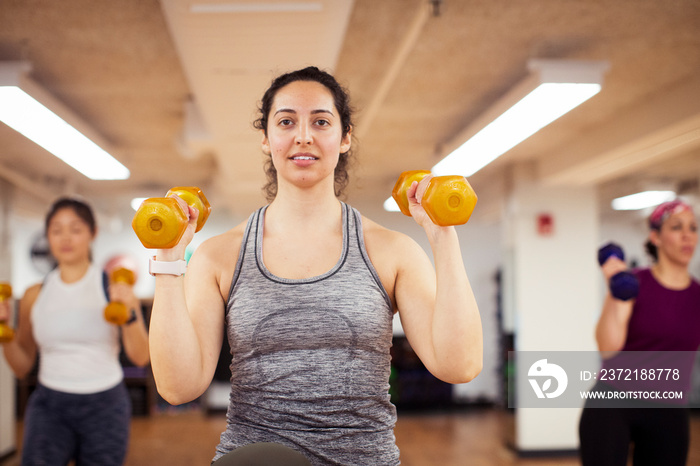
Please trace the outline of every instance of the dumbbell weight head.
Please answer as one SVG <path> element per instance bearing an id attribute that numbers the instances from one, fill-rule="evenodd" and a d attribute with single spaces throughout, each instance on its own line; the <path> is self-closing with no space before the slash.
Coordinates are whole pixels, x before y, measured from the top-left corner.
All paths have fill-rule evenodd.
<path id="1" fill-rule="evenodd" d="M 0 302 L 10 298 L 12 295 L 12 287 L 10 284 L 6 283 L 0 283 Z"/>
<path id="2" fill-rule="evenodd" d="M 178 187 L 170 189 L 164 198 L 149 198 L 143 202 L 136 213 L 132 222 L 132 227 L 144 247 L 152 249 L 166 249 L 174 247 L 179 241 L 186 230 L 189 218 L 188 214 L 173 197 L 169 197 L 172 193 L 183 199 L 186 203 L 199 211 L 196 231 L 200 230 L 206 221 L 211 211 L 210 205 L 200 188 L 195 187 Z"/>
<path id="3" fill-rule="evenodd" d="M 407 216 L 411 216 L 407 195 L 407 191 L 413 182 L 414 181 L 420 182 L 425 177 L 431 174 L 431 172 L 427 170 L 415 170 L 411 171 L 404 171 L 399 177 L 392 191 L 392 196 L 398 205 L 402 213 Z"/>
<path id="4" fill-rule="evenodd" d="M 181 198 L 189 205 L 197 209 L 199 213 L 197 223 L 196 232 L 200 231 L 206 222 L 211 212 L 211 206 L 201 189 L 197 187 L 175 187 L 166 192 L 166 197 L 174 194 Z"/>
<path id="5" fill-rule="evenodd" d="M 174 198 L 167 197 L 163 198 L 150 198 L 143 201 L 132 221 L 132 227 L 144 247 L 151 249 L 166 249 L 174 247 L 179 241 L 186 229 L 188 221 L 188 215 Z"/>
<path id="6" fill-rule="evenodd" d="M 421 200 L 421 204 L 432 221 L 437 225 L 444 226 L 459 225 L 467 223 L 477 203 L 478 197 L 465 177 L 452 175 L 450 176 L 440 176 L 432 178 Z"/>
<path id="7" fill-rule="evenodd" d="M 110 281 L 113 283 L 125 283 L 129 285 L 133 285 L 136 281 L 134 272 L 132 270 L 122 267 L 121 267 L 112 271 L 110 275 Z"/>
<path id="8" fill-rule="evenodd" d="M 107 322 L 120 326 L 127 322 L 130 316 L 129 311 L 126 305 L 120 302 L 111 302 L 107 304 L 104 310 L 104 317 Z"/>
<path id="9" fill-rule="evenodd" d="M 632 272 L 622 271 L 611 277 L 609 281 L 609 287 L 611 295 L 615 298 L 624 301 L 636 298 L 639 293 L 639 282 L 637 278 Z"/>
<path id="10" fill-rule="evenodd" d="M 616 244 L 611 242 L 605 245 L 599 249 L 598 254 L 598 261 L 601 266 L 611 257 L 614 256 L 618 258 L 623 261 L 625 260 L 625 256 L 623 251 L 621 247 Z"/>
<path id="11" fill-rule="evenodd" d="M 8 342 L 14 339 L 14 330 L 3 321 L 0 321 L 0 343 Z M 12 296 L 12 288 L 10 284 L 6 283 L 0 283 L 0 302 L 4 301 L 8 299 Z"/>

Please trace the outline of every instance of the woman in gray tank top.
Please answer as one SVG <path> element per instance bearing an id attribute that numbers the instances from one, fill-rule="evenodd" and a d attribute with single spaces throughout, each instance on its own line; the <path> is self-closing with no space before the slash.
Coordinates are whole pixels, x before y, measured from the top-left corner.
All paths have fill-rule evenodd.
<path id="1" fill-rule="evenodd" d="M 352 144 L 352 122 L 348 96 L 332 75 L 311 67 L 278 76 L 264 95 L 256 126 L 261 132 L 263 151 L 266 155 L 268 205 L 253 213 L 247 222 L 204 242 L 192 256 L 185 276 L 157 275 L 150 331 L 152 366 L 159 392 L 169 403 L 178 404 L 198 398 L 212 381 L 224 333 L 231 345 L 231 392 L 226 431 L 222 433 L 214 458 L 218 466 L 240 464 L 245 455 L 290 455 L 288 464 L 393 466 L 401 464 L 393 433 L 397 415 L 388 395 L 393 314 L 398 311 L 407 339 L 430 373 L 449 383 L 465 383 L 477 376 L 482 366 L 482 331 L 478 309 L 466 274 L 456 230 L 433 224 L 419 203 L 430 178 L 413 185 L 408 192 L 412 217 L 426 232 L 434 258 L 435 268 L 422 248 L 406 235 L 379 226 L 337 198 L 347 183 L 347 166 Z M 156 261 L 181 261 L 193 235 L 198 211 L 189 207 L 190 223 L 180 243 L 171 249 L 157 251 Z"/>

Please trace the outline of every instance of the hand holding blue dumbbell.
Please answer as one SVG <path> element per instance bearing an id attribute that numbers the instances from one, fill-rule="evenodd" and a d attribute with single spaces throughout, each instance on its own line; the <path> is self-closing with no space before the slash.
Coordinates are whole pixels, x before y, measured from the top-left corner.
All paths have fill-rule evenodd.
<path id="1" fill-rule="evenodd" d="M 610 293 L 614 298 L 625 301 L 636 298 L 639 292 L 639 283 L 637 277 L 632 273 L 628 271 L 622 271 L 610 277 L 609 284 Z M 598 254 L 598 261 L 601 266 L 613 255 L 624 262 L 624 253 L 621 247 L 613 243 L 609 243 L 599 249 Z"/>

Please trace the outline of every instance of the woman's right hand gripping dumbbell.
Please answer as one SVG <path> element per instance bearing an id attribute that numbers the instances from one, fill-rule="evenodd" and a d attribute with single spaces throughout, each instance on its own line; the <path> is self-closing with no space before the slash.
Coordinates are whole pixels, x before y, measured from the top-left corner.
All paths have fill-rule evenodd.
<path id="1" fill-rule="evenodd" d="M 201 230 L 211 211 L 211 207 L 203 192 L 198 187 L 178 187 L 170 189 L 164 198 L 151 198 L 144 201 L 139 208 L 132 222 L 132 226 L 138 238 L 146 248 L 159 250 L 157 260 L 170 261 L 182 260 L 185 255 L 185 249 L 192 239 L 195 232 Z"/>

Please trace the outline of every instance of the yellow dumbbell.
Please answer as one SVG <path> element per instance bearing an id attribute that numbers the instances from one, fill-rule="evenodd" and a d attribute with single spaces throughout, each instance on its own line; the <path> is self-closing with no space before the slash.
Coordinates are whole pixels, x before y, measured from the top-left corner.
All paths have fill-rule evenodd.
<path id="1" fill-rule="evenodd" d="M 142 203 L 135 215 L 132 222 L 132 227 L 144 247 L 152 249 L 166 249 L 174 247 L 179 241 L 186 229 L 188 221 L 188 213 L 181 208 L 176 199 L 168 196 L 174 194 L 183 199 L 186 203 L 199 211 L 196 230 L 200 231 L 210 214 L 211 206 L 199 187 L 176 187 L 169 190 L 165 198 L 149 198 Z"/>
<path id="2" fill-rule="evenodd" d="M 0 321 L 0 343 L 8 342 L 13 340 L 15 332 L 7 323 L 6 321 Z M 10 284 L 6 283 L 0 283 L 0 302 L 3 302 L 11 298 L 12 294 L 12 288 Z"/>
<path id="3" fill-rule="evenodd" d="M 476 194 L 465 177 L 452 175 L 433 177 L 422 197 L 421 204 L 432 222 L 441 226 L 461 225 L 467 223 L 474 209 L 478 199 Z M 392 192 L 392 196 L 399 206 L 401 212 L 408 216 L 411 216 L 406 192 L 414 181 L 420 182 L 426 176 L 430 175 L 430 171 L 424 170 L 404 171 L 399 177 Z"/>
<path id="4" fill-rule="evenodd" d="M 130 317 L 128 308 L 124 303 L 116 301 L 108 303 L 104 310 L 104 318 L 109 322 L 116 325 L 122 325 L 128 321 Z M 110 281 L 112 284 L 117 283 L 125 283 L 132 286 L 135 282 L 135 275 L 133 271 L 126 268 L 117 268 L 110 275 Z"/>

